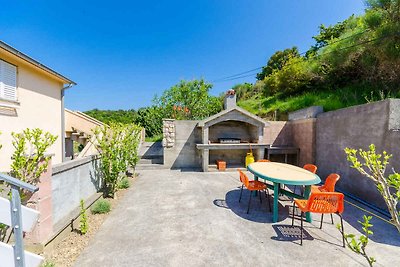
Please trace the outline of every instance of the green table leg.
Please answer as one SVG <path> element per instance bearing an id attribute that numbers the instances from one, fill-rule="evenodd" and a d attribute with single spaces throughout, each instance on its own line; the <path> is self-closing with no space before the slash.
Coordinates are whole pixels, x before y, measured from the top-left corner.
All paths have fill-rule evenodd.
<path id="1" fill-rule="evenodd" d="M 305 185 L 304 198 L 307 199 L 308 199 L 311 193 L 311 185 L 307 185 L 306 187 Z M 311 223 L 312 221 L 312 217 L 310 212 L 306 212 L 306 221 Z"/>
<path id="2" fill-rule="evenodd" d="M 254 180 L 257 181 L 258 181 L 259 177 L 258 179 L 258 176 L 254 175 Z M 254 195 L 256 198 L 257 194 L 257 191 L 254 191 Z"/>
<path id="3" fill-rule="evenodd" d="M 280 185 L 279 184 L 274 182 L 274 191 L 273 208 L 273 221 L 274 223 L 278 221 L 278 207 L 279 189 Z"/>

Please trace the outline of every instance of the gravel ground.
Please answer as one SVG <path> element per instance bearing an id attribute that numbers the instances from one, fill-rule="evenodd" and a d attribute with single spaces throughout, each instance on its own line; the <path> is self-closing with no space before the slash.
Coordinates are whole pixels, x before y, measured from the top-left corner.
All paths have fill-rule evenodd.
<path id="1" fill-rule="evenodd" d="M 54 263 L 56 267 L 67 267 L 72 266 L 77 258 L 89 243 L 92 238 L 96 233 L 110 213 L 106 214 L 91 214 L 90 210 L 87 210 L 89 230 L 84 236 L 79 233 L 79 229 L 75 229 L 75 231 L 73 231 L 64 239 L 50 252 L 44 255 L 47 262 Z M 112 210 L 117 206 L 119 201 L 123 196 L 127 190 L 121 190 L 116 192 L 116 199 L 106 199 L 110 201 Z M 134 179 L 131 179 L 131 187 L 133 184 Z"/>

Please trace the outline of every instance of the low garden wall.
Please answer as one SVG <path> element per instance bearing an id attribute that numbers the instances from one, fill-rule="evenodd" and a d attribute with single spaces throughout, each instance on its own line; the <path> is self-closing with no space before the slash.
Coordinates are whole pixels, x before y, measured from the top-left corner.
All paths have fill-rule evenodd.
<path id="1" fill-rule="evenodd" d="M 85 200 L 85 206 L 89 206 L 100 196 L 99 191 L 102 185 L 102 181 L 99 168 L 100 161 L 97 155 L 69 161 L 52 166 L 50 161 L 47 171 L 42 174 L 38 185 L 39 191 L 32 196 L 28 205 L 40 212 L 39 220 L 33 231 L 26 236 L 27 246 L 36 251 L 42 251 L 45 245 L 57 237 L 60 232 L 64 231 L 73 220 L 79 216 L 81 199 Z"/>
<path id="2" fill-rule="evenodd" d="M 80 206 L 80 199 L 87 200 L 98 192 L 101 187 L 101 182 L 99 170 L 99 159 L 93 156 L 70 161 L 59 164 L 53 166 L 52 171 L 52 198 L 53 210 L 52 214 L 53 220 L 53 225 L 56 229 L 70 220 L 73 212 Z"/>

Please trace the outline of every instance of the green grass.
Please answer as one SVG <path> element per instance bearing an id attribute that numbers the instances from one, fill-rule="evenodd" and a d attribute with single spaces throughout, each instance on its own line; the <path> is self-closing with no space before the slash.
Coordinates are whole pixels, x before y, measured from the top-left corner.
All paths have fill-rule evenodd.
<path id="1" fill-rule="evenodd" d="M 161 133 L 160 135 L 156 135 L 151 137 L 146 136 L 145 139 L 146 142 L 153 142 L 162 141 L 163 136 Z"/>
<path id="2" fill-rule="evenodd" d="M 286 97 L 281 97 L 277 95 L 266 97 L 254 96 L 254 97 L 243 101 L 239 101 L 238 105 L 243 108 L 262 117 L 270 118 L 275 111 L 283 114 L 312 106 L 323 106 L 324 111 L 330 111 L 352 106 L 380 100 L 391 97 L 400 97 L 399 93 L 395 94 L 388 93 L 384 94 L 378 90 L 374 90 L 370 88 L 362 88 L 349 87 L 336 90 L 308 92 L 302 94 Z"/>
<path id="3" fill-rule="evenodd" d="M 94 203 L 91 209 L 91 212 L 94 214 L 101 214 L 108 213 L 111 209 L 111 205 L 108 200 L 102 199 L 100 199 Z"/>

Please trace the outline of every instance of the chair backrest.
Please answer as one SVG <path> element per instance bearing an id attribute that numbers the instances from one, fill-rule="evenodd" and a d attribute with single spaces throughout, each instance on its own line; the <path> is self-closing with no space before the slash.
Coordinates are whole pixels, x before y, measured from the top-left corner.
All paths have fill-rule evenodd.
<path id="1" fill-rule="evenodd" d="M 342 213 L 344 209 L 344 196 L 342 193 L 334 192 L 313 192 L 310 196 L 307 203 L 307 210 L 311 212 L 318 213 Z"/>
<path id="2" fill-rule="evenodd" d="M 321 191 L 332 192 L 336 191 L 335 190 L 335 186 L 337 182 L 340 178 L 340 175 L 339 175 L 335 173 L 331 173 L 326 179 L 324 185 L 323 184 L 320 188 Z"/>
<path id="3" fill-rule="evenodd" d="M 240 176 L 240 180 L 245 186 L 247 189 L 249 186 L 249 180 L 246 174 L 239 169 L 238 169 Z"/>
<path id="4" fill-rule="evenodd" d="M 305 169 L 315 174 L 317 170 L 317 166 L 312 164 L 306 164 L 302 167 Z"/>
<path id="5" fill-rule="evenodd" d="M 257 160 L 257 162 L 272 162 L 270 160 L 266 159 L 261 159 Z"/>

